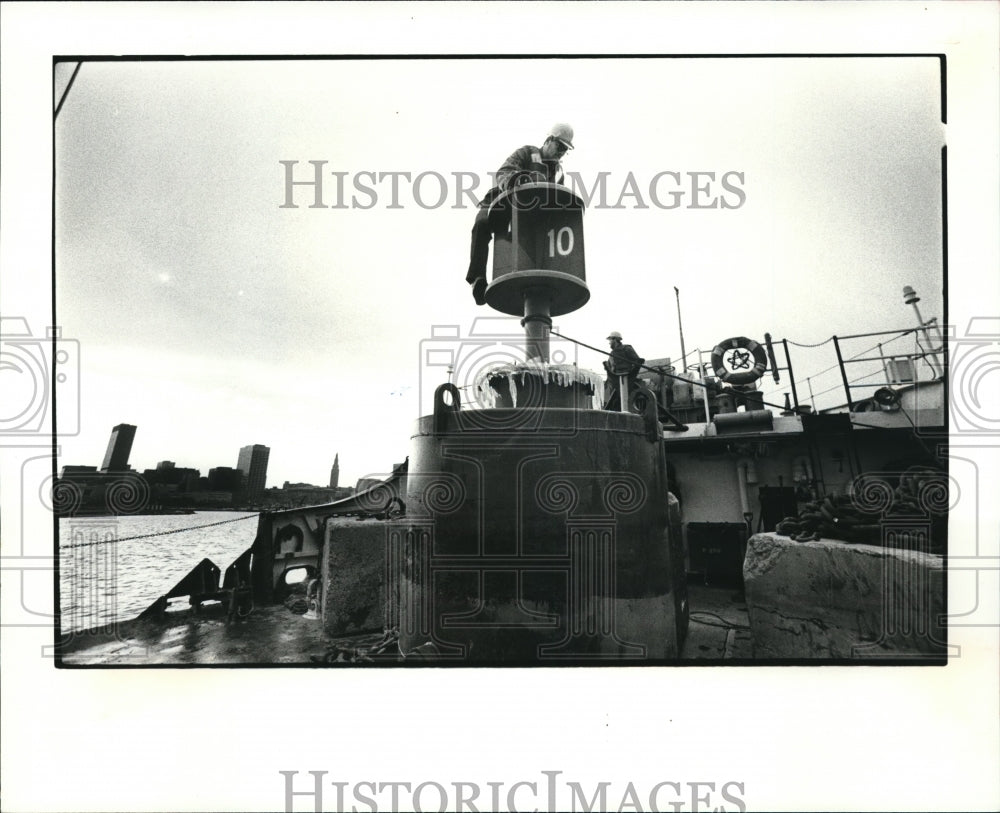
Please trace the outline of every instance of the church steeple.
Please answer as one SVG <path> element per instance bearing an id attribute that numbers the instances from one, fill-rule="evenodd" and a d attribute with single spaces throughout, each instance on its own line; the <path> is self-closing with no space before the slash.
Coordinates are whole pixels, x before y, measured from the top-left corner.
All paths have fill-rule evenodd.
<path id="1" fill-rule="evenodd" d="M 339 463 L 339 452 L 335 456 L 335 460 L 331 469 L 330 476 L 330 482 L 329 487 L 334 489 L 338 487 L 339 483 L 339 474 L 340 470 Z"/>

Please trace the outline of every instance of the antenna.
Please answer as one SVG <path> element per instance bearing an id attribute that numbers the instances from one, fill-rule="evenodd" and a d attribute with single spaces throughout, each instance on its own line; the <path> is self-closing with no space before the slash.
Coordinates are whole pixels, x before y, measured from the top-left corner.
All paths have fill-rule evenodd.
<path id="1" fill-rule="evenodd" d="M 679 294 L 679 290 L 675 285 L 674 287 L 677 305 L 679 333 L 682 357 L 680 370 L 683 372 L 686 368 L 686 353 L 683 333 L 680 303 Z"/>
<path id="2" fill-rule="evenodd" d="M 70 78 L 56 107 L 54 113 L 54 118 L 58 117 L 60 111 L 68 95 L 70 89 L 82 65 L 82 61 L 77 63 Z"/>
<path id="3" fill-rule="evenodd" d="M 908 285 L 903 288 L 904 303 L 913 306 L 920 328 L 924 336 L 928 343 L 929 347 L 925 352 L 925 357 L 929 364 L 935 376 L 939 378 L 943 376 L 943 371 L 938 364 L 937 357 L 936 348 L 933 348 L 934 341 L 927 327 L 931 324 L 937 321 L 933 318 L 926 322 L 923 319 L 917 304 L 920 300 L 920 298 L 912 287 Z"/>

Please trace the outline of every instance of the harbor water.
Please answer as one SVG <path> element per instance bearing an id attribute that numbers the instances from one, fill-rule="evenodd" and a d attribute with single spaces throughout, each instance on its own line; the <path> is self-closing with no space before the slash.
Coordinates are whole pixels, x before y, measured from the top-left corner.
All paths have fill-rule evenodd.
<path id="1" fill-rule="evenodd" d="M 59 568 L 61 626 L 64 633 L 104 626 L 134 618 L 160 596 L 167 592 L 204 558 L 208 558 L 223 571 L 252 544 L 257 529 L 256 512 L 200 511 L 189 515 L 157 515 L 62 518 L 59 523 Z"/>

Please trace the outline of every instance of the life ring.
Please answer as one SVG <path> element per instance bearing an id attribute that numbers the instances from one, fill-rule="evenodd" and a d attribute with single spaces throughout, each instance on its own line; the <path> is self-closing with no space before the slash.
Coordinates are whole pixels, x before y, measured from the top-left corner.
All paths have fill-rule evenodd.
<path id="1" fill-rule="evenodd" d="M 721 381 L 734 385 L 749 384 L 762 377 L 768 366 L 766 351 L 762 345 L 746 337 L 734 337 L 725 340 L 716 346 L 711 353 L 711 361 L 715 374 Z M 734 351 L 729 358 L 729 366 L 737 369 L 731 371 L 723 362 L 723 355 L 730 350 Z M 752 368 L 750 363 L 751 355 L 753 362 Z"/>

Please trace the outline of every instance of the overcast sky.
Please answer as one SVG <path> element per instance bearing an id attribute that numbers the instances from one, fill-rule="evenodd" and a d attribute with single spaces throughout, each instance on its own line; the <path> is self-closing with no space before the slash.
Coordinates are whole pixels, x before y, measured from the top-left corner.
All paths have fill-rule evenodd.
<path id="1" fill-rule="evenodd" d="M 87 62 L 82 66 L 56 123 L 56 307 L 64 337 L 80 341 L 81 432 L 62 439 L 61 464 L 100 464 L 114 424 L 138 425 L 130 463 L 140 471 L 166 459 L 207 472 L 213 466 L 234 466 L 240 446 L 258 442 L 271 447 L 268 483 L 326 482 L 335 453 L 340 455 L 342 485 L 388 469 L 407 455 L 411 428 L 447 372 L 422 363 L 434 326 L 456 324 L 467 337 L 476 318 L 498 315 L 474 304 L 464 279 L 475 207 L 458 193 L 455 172 L 475 174 L 484 195 L 492 173 L 512 150 L 526 143 L 540 145 L 553 121 L 573 124 L 576 148 L 563 161 L 589 187 L 606 172 L 606 206 L 593 201 L 585 217 L 588 306 L 555 322 L 561 332 L 603 349 L 608 330 L 620 330 L 645 358 L 680 357 L 674 286 L 680 289 L 686 348 L 707 351 L 727 336 L 772 337 L 812 345 L 832 336 L 913 326 L 916 319 L 900 294 L 907 283 L 919 291 L 923 316 L 942 316 L 941 123 L 940 68 L 936 58 L 792 58 Z M 792 347 L 800 397 L 807 401 L 805 379 L 836 362 L 830 344 L 815 350 Z M 296 181 L 313 178 L 312 161 L 324 161 L 323 208 L 312 208 L 313 189 L 297 186 L 287 209 L 284 161 L 293 161 Z M 365 172 L 402 172 L 394 205 L 390 179 L 359 178 L 374 194 L 356 192 L 354 179 Z M 602 355 L 580 348 L 575 361 L 599 371 Z M 767 376 L 765 393 L 779 402 L 788 388 Z M 74 66 L 59 65 L 54 80 L 58 97 Z M 818 397 L 819 407 L 844 402 L 842 390 Z M 817 394 L 838 383 L 829 373 L 813 381 Z M 338 209 L 335 172 L 344 173 L 344 206 Z"/>

